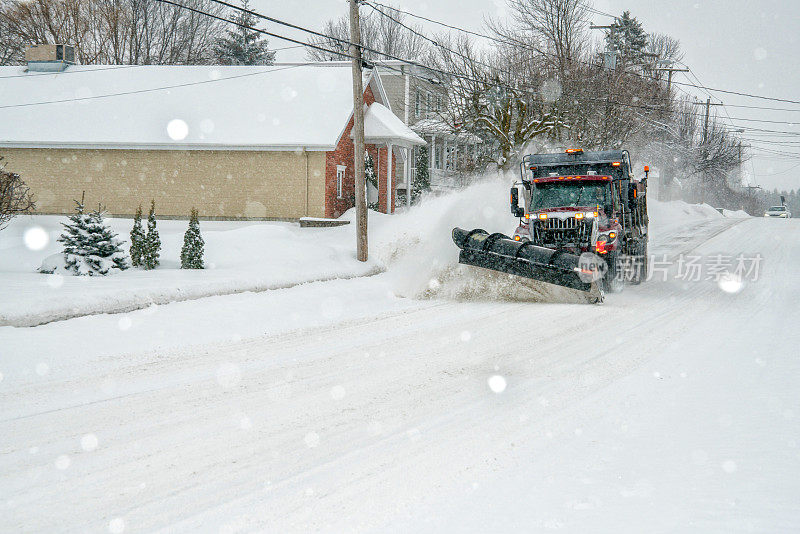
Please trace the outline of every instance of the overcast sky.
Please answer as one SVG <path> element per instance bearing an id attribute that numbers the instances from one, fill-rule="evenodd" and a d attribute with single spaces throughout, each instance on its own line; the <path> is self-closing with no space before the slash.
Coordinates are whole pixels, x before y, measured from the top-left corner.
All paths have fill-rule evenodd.
<path id="1" fill-rule="evenodd" d="M 722 0 L 714 1 L 672 0 L 593 0 L 593 8 L 613 15 L 628 10 L 643 23 L 646 31 L 665 33 L 680 40 L 685 54 L 684 61 L 705 86 L 786 99 L 800 101 L 800 0 Z M 774 111 L 737 108 L 726 108 L 736 127 L 797 132 L 798 136 L 777 135 L 749 130 L 744 135 L 753 145 L 752 171 L 755 175 L 754 182 L 766 188 L 800 188 L 800 125 L 739 121 L 735 118 L 800 122 L 800 105 L 715 93 L 714 101 L 727 104 L 761 106 L 792 109 L 798 111 Z M 505 0 L 403 0 L 399 2 L 380 0 L 418 14 L 463 28 L 480 31 L 487 16 L 505 18 Z M 325 20 L 346 14 L 349 6 L 345 0 L 287 0 L 280 2 L 269 0 L 250 0 L 254 9 L 282 20 L 319 30 Z M 278 62 L 304 58 L 300 49 L 279 51 Z M 289 32 L 278 26 L 266 26 L 270 31 L 296 37 L 303 34 Z M 703 100 L 708 96 L 703 91 L 689 87 L 681 88 Z M 439 32 L 442 28 L 416 20 L 428 33 Z M 592 15 L 594 24 L 608 24 L 612 19 L 602 15 Z M 797 156 L 789 157 L 767 153 L 761 149 L 789 152 Z M 676 74 L 675 81 L 697 83 L 683 74 Z M 277 48 L 290 45 L 273 38 L 270 46 Z M 773 145 L 774 141 L 797 144 Z M 362 13 L 371 9 L 362 6 Z M 722 108 L 716 109 L 724 116 Z"/>

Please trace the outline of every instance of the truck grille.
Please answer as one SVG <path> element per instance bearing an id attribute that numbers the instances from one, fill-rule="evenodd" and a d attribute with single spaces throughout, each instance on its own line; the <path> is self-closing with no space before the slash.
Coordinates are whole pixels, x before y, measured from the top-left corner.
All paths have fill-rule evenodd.
<path id="1" fill-rule="evenodd" d="M 562 219 L 553 217 L 543 220 L 538 219 L 534 221 L 533 229 L 534 231 L 534 243 L 545 246 L 562 247 L 572 245 L 577 247 L 588 245 L 591 237 L 592 225 L 592 219 L 576 219 L 572 217 Z"/>

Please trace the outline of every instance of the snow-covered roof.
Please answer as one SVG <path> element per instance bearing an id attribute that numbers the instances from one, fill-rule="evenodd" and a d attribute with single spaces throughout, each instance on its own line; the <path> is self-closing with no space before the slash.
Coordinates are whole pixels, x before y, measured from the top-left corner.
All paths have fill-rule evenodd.
<path id="1" fill-rule="evenodd" d="M 329 150 L 335 147 L 352 113 L 352 82 L 350 65 L 343 62 L 265 66 L 72 66 L 59 73 L 26 73 L 26 67 L 0 67 L 0 147 L 131 148 L 177 149 L 274 149 L 302 147 L 312 150 Z M 376 98 L 385 102 L 385 95 L 378 76 L 368 78 Z"/>
<path id="2" fill-rule="evenodd" d="M 425 141 L 407 126 L 390 110 L 385 106 L 376 102 L 367 107 L 364 118 L 365 142 L 392 142 L 399 145 L 411 146 L 416 145 L 426 145 Z"/>

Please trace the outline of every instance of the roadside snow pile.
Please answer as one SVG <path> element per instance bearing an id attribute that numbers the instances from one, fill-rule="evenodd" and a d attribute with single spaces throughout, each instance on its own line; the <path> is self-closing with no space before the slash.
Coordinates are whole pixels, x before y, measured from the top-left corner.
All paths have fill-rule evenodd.
<path id="1" fill-rule="evenodd" d="M 572 291 L 478 268 L 458 264 L 458 250 L 451 238 L 452 228 L 459 227 L 466 229 L 481 228 L 489 232 L 513 233 L 518 221 L 509 213 L 508 192 L 514 177 L 493 176 L 462 190 L 444 196 L 428 198 L 410 210 L 390 218 L 383 216 L 371 218 L 370 251 L 386 266 L 394 288 L 398 295 L 410 298 L 443 298 L 461 300 L 493 300 L 559 302 L 583 301 L 581 296 Z M 713 226 L 727 227 L 731 224 L 714 208 L 706 204 L 694 205 L 682 201 L 664 202 L 648 199 L 651 236 L 650 253 L 659 253 L 662 244 L 682 234 L 693 235 L 700 231 L 714 230 Z"/>
<path id="2" fill-rule="evenodd" d="M 747 218 L 751 217 L 749 214 L 742 210 L 737 210 L 735 211 L 731 210 L 723 209 L 723 216 L 730 218 Z"/>
<path id="3" fill-rule="evenodd" d="M 679 201 L 661 202 L 648 197 L 648 213 L 651 220 L 657 220 L 661 226 L 671 223 L 678 223 L 681 221 L 705 219 L 714 219 L 723 217 L 723 215 L 715 208 L 707 204 L 690 204 L 683 201 Z"/>
<path id="4" fill-rule="evenodd" d="M 386 266 L 394 290 L 398 295 L 409 298 L 441 298 L 461 300 L 557 301 L 572 300 L 566 290 L 526 281 L 504 274 L 458 264 L 458 249 L 452 241 L 451 233 L 454 226 L 466 229 L 481 228 L 489 232 L 513 233 L 518 221 L 509 212 L 508 193 L 513 178 L 494 175 L 466 188 L 443 196 L 426 198 L 420 205 L 387 220 L 386 216 L 373 223 L 370 235 L 371 251 Z"/>

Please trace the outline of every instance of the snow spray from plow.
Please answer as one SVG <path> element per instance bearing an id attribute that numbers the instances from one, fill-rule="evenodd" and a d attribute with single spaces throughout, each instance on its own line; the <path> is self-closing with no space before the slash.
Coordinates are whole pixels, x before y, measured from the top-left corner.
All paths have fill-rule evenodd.
<path id="1" fill-rule="evenodd" d="M 603 262 L 597 262 L 592 254 L 579 256 L 562 250 L 555 250 L 536 246 L 528 242 L 517 241 L 499 233 L 490 234 L 484 230 L 478 229 L 468 231 L 457 227 L 452 230 L 452 239 L 460 249 L 459 263 L 506 273 L 587 293 L 587 299 L 592 302 L 602 301 L 603 295 L 596 282 L 602 275 Z"/>

